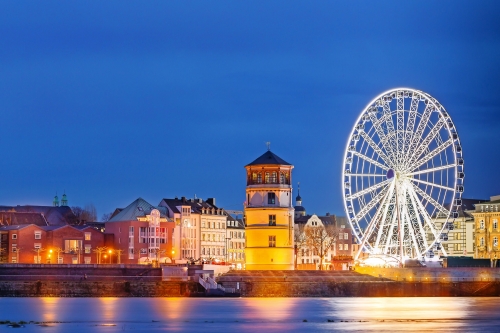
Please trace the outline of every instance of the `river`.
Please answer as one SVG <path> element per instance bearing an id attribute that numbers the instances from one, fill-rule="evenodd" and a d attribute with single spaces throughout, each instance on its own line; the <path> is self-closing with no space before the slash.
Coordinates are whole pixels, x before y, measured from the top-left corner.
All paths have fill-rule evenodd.
<path id="1" fill-rule="evenodd" d="M 420 331 L 491 332 L 500 330 L 500 321 L 498 313 L 500 306 L 500 298 L 58 298 L 45 297 L 41 298 L 0 298 L 0 320 L 33 322 L 24 325 L 20 332 L 70 332 L 75 333 L 86 332 L 161 332 L 165 331 L 188 332 L 260 332 L 327 332 L 337 331 L 360 332 L 402 331 L 407 332 Z M 4 324 L 0 326 L 0 332 L 5 332 L 8 326 Z"/>

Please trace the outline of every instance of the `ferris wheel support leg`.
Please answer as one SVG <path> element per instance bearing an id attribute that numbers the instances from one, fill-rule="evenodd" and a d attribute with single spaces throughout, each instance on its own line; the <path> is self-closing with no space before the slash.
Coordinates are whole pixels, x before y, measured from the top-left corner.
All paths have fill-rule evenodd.
<path id="1" fill-rule="evenodd" d="M 399 196 L 398 185 L 395 185 L 396 203 L 396 210 L 398 226 L 399 241 L 400 261 L 400 267 L 404 267 L 404 257 L 403 248 L 404 232 L 403 227 L 401 221 L 400 211 L 399 202 Z"/>

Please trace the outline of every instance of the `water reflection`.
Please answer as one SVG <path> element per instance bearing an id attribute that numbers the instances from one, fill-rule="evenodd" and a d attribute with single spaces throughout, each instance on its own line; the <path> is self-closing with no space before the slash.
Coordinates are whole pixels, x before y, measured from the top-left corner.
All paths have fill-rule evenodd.
<path id="1" fill-rule="evenodd" d="M 238 299 L 214 298 L 48 298 L 0 298 L 1 320 L 27 321 L 64 322 L 51 328 L 51 332 L 118 332 L 130 330 L 136 332 L 150 332 L 173 331 L 215 333 L 234 331 L 241 333 L 260 331 L 264 332 L 345 331 L 444 331 L 496 331 L 500 324 L 496 310 L 500 307 L 500 298 L 242 298 Z M 33 324 L 27 326 L 24 332 L 39 332 L 42 328 Z M 5 327 L 0 326 L 0 332 Z"/>

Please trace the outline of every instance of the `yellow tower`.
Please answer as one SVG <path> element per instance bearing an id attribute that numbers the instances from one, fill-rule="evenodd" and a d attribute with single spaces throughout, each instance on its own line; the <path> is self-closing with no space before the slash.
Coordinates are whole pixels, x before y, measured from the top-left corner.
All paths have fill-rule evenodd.
<path id="1" fill-rule="evenodd" d="M 251 163 L 245 166 L 247 173 L 247 180 L 245 210 L 246 232 L 246 244 L 245 253 L 247 270 L 294 270 L 294 257 L 293 242 L 294 209 L 292 205 L 292 191 L 291 172 L 294 167 L 269 150 Z"/>

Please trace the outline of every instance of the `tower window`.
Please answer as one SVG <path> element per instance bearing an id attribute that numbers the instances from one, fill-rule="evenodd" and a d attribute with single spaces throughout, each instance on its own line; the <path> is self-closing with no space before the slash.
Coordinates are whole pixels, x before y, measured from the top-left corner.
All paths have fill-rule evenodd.
<path id="1" fill-rule="evenodd" d="M 280 173 L 280 184 L 285 184 L 285 177 L 284 173 Z"/>
<path id="2" fill-rule="evenodd" d="M 261 184 L 262 182 L 262 174 L 260 173 L 257 174 L 257 178 L 256 182 L 257 184 Z"/>
<path id="3" fill-rule="evenodd" d="M 276 247 L 276 236 L 274 235 L 271 236 L 270 234 L 269 239 L 269 247 Z"/>
<path id="4" fill-rule="evenodd" d="M 276 215 L 269 215 L 269 226 L 276 226 Z"/>
<path id="5" fill-rule="evenodd" d="M 268 204 L 275 204 L 275 197 L 276 197 L 275 193 L 271 192 L 269 192 L 268 195 Z"/>

